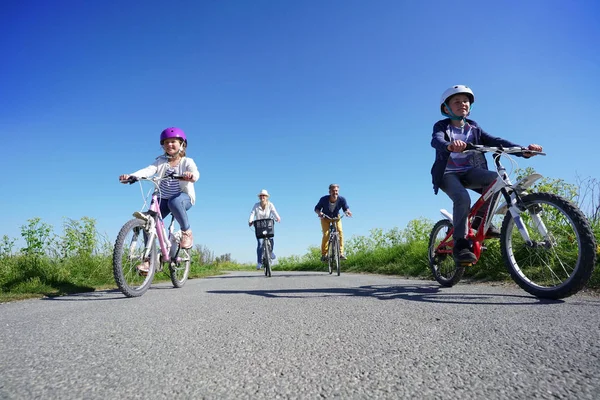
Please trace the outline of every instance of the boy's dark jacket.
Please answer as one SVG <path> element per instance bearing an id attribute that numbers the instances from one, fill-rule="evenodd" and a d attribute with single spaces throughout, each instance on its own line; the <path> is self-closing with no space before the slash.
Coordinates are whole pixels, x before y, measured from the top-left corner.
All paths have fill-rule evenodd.
<path id="1" fill-rule="evenodd" d="M 437 194 L 441 182 L 446 168 L 447 162 L 451 152 L 446 149 L 450 143 L 449 132 L 449 126 L 452 120 L 448 118 L 439 121 L 434 124 L 431 144 L 436 150 L 436 158 L 431 170 L 434 193 Z M 492 136 L 479 127 L 479 126 L 474 120 L 466 119 L 472 130 L 472 144 L 476 144 L 490 146 L 494 147 L 498 146 L 511 147 L 519 145 L 501 138 Z M 474 166 L 480 168 L 489 169 L 484 154 L 476 152 L 473 159 Z"/>

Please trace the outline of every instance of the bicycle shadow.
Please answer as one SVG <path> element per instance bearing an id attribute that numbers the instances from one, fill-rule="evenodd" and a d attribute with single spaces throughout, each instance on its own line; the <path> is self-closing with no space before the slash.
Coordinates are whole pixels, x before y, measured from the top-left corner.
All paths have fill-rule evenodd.
<path id="1" fill-rule="evenodd" d="M 60 295 L 43 297 L 39 300 L 66 301 L 90 301 L 125 300 L 135 299 L 141 297 L 136 297 L 130 298 L 126 296 L 118 289 L 107 289 L 103 290 L 100 290 Z M 148 290 L 150 291 L 161 290 L 176 290 L 176 288 L 163 282 L 157 282 L 155 285 L 154 282 Z"/>
<path id="2" fill-rule="evenodd" d="M 216 294 L 241 294 L 275 299 L 280 298 L 295 298 L 300 299 L 330 297 L 368 297 L 383 301 L 400 300 L 423 302 L 455 304 L 521 306 L 563 304 L 563 300 L 540 299 L 530 295 L 519 295 L 495 293 L 477 293 L 455 292 L 456 288 L 444 288 L 434 284 L 425 283 L 423 284 L 397 285 L 370 285 L 357 287 L 341 288 L 284 289 L 234 290 L 209 290 L 205 293 Z"/>

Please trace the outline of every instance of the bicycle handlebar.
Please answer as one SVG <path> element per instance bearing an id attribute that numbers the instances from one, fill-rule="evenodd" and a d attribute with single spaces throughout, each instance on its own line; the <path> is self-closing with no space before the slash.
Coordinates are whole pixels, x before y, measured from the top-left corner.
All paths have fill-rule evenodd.
<path id="1" fill-rule="evenodd" d="M 528 148 L 518 146 L 510 147 L 502 147 L 504 146 L 494 147 L 467 143 L 467 148 L 462 152 L 479 152 L 483 153 L 488 152 L 500 153 L 511 154 L 524 154 L 541 155 L 545 156 L 547 153 L 526 149 Z"/>
<path id="2" fill-rule="evenodd" d="M 334 218 L 330 217 L 325 214 L 323 214 L 321 218 L 327 219 L 333 221 L 337 221 L 342 219 L 345 215 L 345 214 L 338 215 L 338 217 Z"/>
<path id="3" fill-rule="evenodd" d="M 126 184 L 128 183 L 131 184 L 142 180 L 151 181 L 155 183 L 162 180 L 167 179 L 173 179 L 182 180 L 186 179 L 185 176 L 181 175 L 173 174 L 168 174 L 161 178 L 159 177 L 140 177 L 130 176 L 125 180 L 120 180 L 121 183 Z"/>

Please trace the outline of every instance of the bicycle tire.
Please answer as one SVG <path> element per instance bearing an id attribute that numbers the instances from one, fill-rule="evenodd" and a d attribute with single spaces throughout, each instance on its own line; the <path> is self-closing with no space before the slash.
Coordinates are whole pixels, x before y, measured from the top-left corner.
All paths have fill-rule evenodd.
<path id="1" fill-rule="evenodd" d="M 328 263 L 328 271 L 330 275 L 332 274 L 333 270 L 333 265 L 334 253 L 333 255 L 334 248 L 333 237 L 330 237 L 328 244 L 328 253 L 327 257 Z"/>
<path id="2" fill-rule="evenodd" d="M 340 276 L 341 271 L 340 254 L 340 249 L 339 240 L 337 236 L 334 239 L 334 261 L 335 269 L 337 273 L 337 276 Z"/>
<path id="3" fill-rule="evenodd" d="M 539 298 L 560 299 L 573 295 L 584 287 L 593 273 L 596 260 L 596 244 L 594 235 L 584 214 L 571 202 L 557 195 L 546 193 L 533 193 L 522 197 L 521 209 L 526 210 L 521 213 L 521 222 L 526 226 L 531 239 L 538 245 L 532 248 L 526 244 L 516 226 L 511 214 L 507 213 L 503 222 L 500 241 L 502 256 L 512 278 L 525 291 Z M 533 220 L 533 214 L 538 215 L 551 235 L 551 244 L 537 231 Z"/>
<path id="4" fill-rule="evenodd" d="M 191 249 L 187 249 L 179 248 L 178 255 L 178 261 L 174 263 L 175 262 L 170 262 L 169 265 L 170 278 L 174 287 L 179 288 L 183 287 L 187 280 L 189 276 L 191 261 Z"/>
<path id="5" fill-rule="evenodd" d="M 270 248 L 270 242 L 268 238 L 264 238 L 266 239 L 263 239 L 263 250 L 262 254 L 263 266 L 265 270 L 265 276 L 267 277 L 271 277 L 271 269 Z"/>
<path id="6" fill-rule="evenodd" d="M 455 261 L 452 255 L 452 245 L 448 245 L 445 250 L 450 251 L 450 254 L 442 253 L 436 253 L 436 251 L 449 232 L 453 228 L 452 222 L 446 219 L 442 219 L 435 224 L 430 234 L 428 253 L 429 265 L 434 278 L 439 284 L 445 287 L 451 287 L 459 282 L 464 274 L 465 268 Z"/>
<path id="7" fill-rule="evenodd" d="M 156 241 L 150 244 L 151 248 L 149 263 L 149 270 L 145 276 L 137 270 L 137 266 L 144 262 L 143 255 L 148 244 L 144 238 L 144 231 L 145 221 L 138 219 L 133 219 L 124 224 L 117 237 L 113 253 L 113 272 L 116 284 L 122 293 L 128 297 L 137 297 L 143 295 L 151 285 L 155 271 L 157 262 Z"/>

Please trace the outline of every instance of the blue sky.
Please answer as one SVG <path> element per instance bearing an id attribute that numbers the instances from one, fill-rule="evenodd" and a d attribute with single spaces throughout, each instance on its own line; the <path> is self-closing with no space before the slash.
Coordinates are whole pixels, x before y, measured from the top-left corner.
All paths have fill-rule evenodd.
<path id="1" fill-rule="evenodd" d="M 477 95 L 471 117 L 492 134 L 523 144 L 540 143 L 549 156 L 518 161 L 520 167 L 532 166 L 543 175 L 575 183 L 577 177 L 598 177 L 596 141 L 600 86 L 600 6 L 596 1 L 510 0 L 500 2 L 372 0 L 136 1 L 130 0 L 52 1 L 10 0 L 3 3 L 0 18 L 0 46 L 3 50 L 0 91 L 0 133 L 4 147 L 4 178 L 0 181 L 4 214 L 0 234 L 16 238 L 28 219 L 38 217 L 61 233 L 63 219 L 95 218 L 99 232 L 113 241 L 121 225 L 143 204 L 138 187 L 118 184 L 118 176 L 146 166 L 161 152 L 157 137 L 168 126 L 182 127 L 189 137 L 188 155 L 195 159 L 202 176 L 196 184 L 197 204 L 188 212 L 196 241 L 218 254 L 229 253 L 239 262 L 254 262 L 256 241 L 246 222 L 259 190 L 267 189 L 283 220 L 276 228 L 276 253 L 280 256 L 299 255 L 320 242 L 320 225 L 312 209 L 332 181 L 340 184 L 340 194 L 346 197 L 355 217 L 344 221 L 345 235 L 368 235 L 371 228 L 404 228 L 410 220 L 420 218 L 438 219 L 439 209 L 452 207 L 446 195 L 433 195 L 430 173 L 435 151 L 429 145 L 433 123 L 440 119 L 439 98 L 447 86 L 466 83 Z"/>

